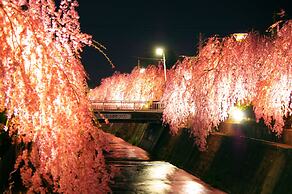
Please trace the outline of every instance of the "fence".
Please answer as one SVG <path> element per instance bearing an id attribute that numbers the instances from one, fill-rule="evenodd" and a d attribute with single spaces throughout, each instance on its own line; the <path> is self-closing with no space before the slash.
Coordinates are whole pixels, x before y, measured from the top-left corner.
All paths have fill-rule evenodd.
<path id="1" fill-rule="evenodd" d="M 124 111 L 161 111 L 163 110 L 163 106 L 161 102 L 159 101 L 91 101 L 92 107 L 94 110 L 103 111 L 115 111 L 119 110 Z"/>

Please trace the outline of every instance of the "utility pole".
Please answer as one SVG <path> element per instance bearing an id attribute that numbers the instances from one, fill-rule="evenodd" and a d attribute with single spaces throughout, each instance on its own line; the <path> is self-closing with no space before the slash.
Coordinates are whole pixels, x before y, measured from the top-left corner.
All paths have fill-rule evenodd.
<path id="1" fill-rule="evenodd" d="M 203 37 L 202 39 L 202 34 L 203 33 L 199 32 L 199 39 L 198 37 L 199 41 L 198 39 L 199 43 L 199 46 L 198 51 L 200 52 L 202 48 L 202 43 L 203 39 L 202 41 Z"/>
<path id="2" fill-rule="evenodd" d="M 139 69 L 140 67 L 140 58 L 138 58 L 138 64 L 137 65 Z"/>

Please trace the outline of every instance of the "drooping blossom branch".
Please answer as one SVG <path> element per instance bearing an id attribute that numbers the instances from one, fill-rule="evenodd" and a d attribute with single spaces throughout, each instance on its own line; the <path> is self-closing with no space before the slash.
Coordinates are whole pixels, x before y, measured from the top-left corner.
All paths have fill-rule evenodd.
<path id="1" fill-rule="evenodd" d="M 134 68 L 130 74 L 123 74 L 117 73 L 110 77 L 103 79 L 100 85 L 90 91 L 89 96 L 90 99 L 96 101 L 159 101 L 163 94 L 165 81 L 164 78 L 163 69 L 161 66 L 157 67 L 150 64 L 147 68 L 142 71 L 138 67 Z"/>
<path id="2" fill-rule="evenodd" d="M 28 9 L 22 9 L 18 5 L 19 1 L 12 1 L 0 0 L 0 111 L 6 111 L 9 133 L 17 144 L 23 145 L 16 162 L 15 169 L 19 168 L 24 186 L 31 192 L 46 193 L 50 192 L 67 193 L 104 193 L 110 191 L 107 185 L 109 178 L 102 152 L 106 145 L 101 132 L 93 125 L 92 114 L 89 109 L 89 103 L 85 92 L 87 88 L 84 68 L 79 60 L 82 47 L 86 44 L 90 44 L 90 36 L 81 33 L 76 10 L 77 1 L 62 0 L 59 7 L 55 6 L 54 2 L 50 0 L 30 0 L 26 5 Z"/>
<path id="3" fill-rule="evenodd" d="M 206 138 L 212 130 L 228 117 L 228 113 L 231 108 L 237 104 L 253 104 L 257 120 L 263 118 L 267 126 L 279 135 L 281 134 L 284 124 L 283 118 L 292 114 L 291 96 L 292 88 L 292 21 L 287 21 L 275 38 L 271 38 L 259 35 L 255 33 L 250 33 L 244 41 L 238 42 L 232 37 L 228 37 L 221 39 L 215 37 L 210 38 L 197 57 L 187 58 L 175 67 L 173 78 L 166 84 L 166 88 L 162 99 L 165 109 L 163 114 L 164 122 L 169 123 L 172 130 L 175 134 L 182 127 L 190 128 L 200 149 L 204 149 L 206 145 Z"/>

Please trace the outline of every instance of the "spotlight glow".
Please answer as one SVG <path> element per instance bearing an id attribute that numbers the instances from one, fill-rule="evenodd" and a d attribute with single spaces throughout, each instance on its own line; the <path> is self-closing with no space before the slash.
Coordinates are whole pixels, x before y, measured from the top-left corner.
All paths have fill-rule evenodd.
<path id="1" fill-rule="evenodd" d="M 231 108 L 230 113 L 230 117 L 234 122 L 239 123 L 245 118 L 245 115 L 243 111 L 236 107 L 232 107 L 234 108 Z"/>

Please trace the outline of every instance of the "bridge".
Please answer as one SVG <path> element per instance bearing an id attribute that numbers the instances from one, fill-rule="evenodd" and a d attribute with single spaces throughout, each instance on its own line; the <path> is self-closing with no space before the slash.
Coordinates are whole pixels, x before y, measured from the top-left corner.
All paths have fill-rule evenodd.
<path id="1" fill-rule="evenodd" d="M 95 113 L 97 119 L 103 122 L 106 118 L 111 122 L 130 122 L 128 121 L 135 122 L 160 122 L 162 117 L 162 113 L 164 108 L 162 103 L 159 101 L 91 101 L 92 108 Z"/>

